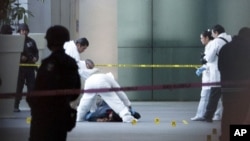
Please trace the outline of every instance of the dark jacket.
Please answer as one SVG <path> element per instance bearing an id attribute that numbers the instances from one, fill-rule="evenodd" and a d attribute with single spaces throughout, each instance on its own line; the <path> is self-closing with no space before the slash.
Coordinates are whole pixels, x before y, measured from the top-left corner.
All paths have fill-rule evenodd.
<path id="1" fill-rule="evenodd" d="M 25 56 L 29 59 L 27 61 L 23 62 L 21 60 L 21 63 L 35 63 L 32 61 L 33 57 L 36 57 L 38 61 L 39 58 L 38 49 L 35 41 L 31 38 L 27 36 L 28 37 L 25 37 L 24 47 L 22 52 L 21 55 Z"/>
<path id="2" fill-rule="evenodd" d="M 43 60 L 41 65 L 38 71 L 34 91 L 35 92 L 37 91 L 52 90 L 80 89 L 81 85 L 80 81 L 80 77 L 78 73 L 78 67 L 75 60 L 69 56 L 65 54 L 64 49 L 54 52 L 47 58 Z M 57 125 L 61 123 L 61 129 L 67 124 L 67 117 L 69 116 L 71 108 L 70 107 L 70 102 L 76 99 L 79 95 L 80 91 L 79 91 L 75 93 L 64 94 L 56 93 L 56 95 L 42 96 L 36 96 L 35 93 L 31 94 L 27 96 L 27 101 L 31 109 L 32 121 L 42 122 L 39 124 L 53 124 L 59 123 Z M 49 93 L 43 93 L 46 95 Z"/>

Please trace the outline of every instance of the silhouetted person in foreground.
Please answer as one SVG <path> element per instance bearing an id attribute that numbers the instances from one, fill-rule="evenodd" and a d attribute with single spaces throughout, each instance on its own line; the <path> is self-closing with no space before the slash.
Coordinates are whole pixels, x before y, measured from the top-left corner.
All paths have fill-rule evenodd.
<path id="1" fill-rule="evenodd" d="M 48 48 L 52 51 L 51 55 L 44 59 L 38 71 L 36 80 L 35 85 L 34 92 L 27 96 L 27 101 L 31 109 L 31 115 L 32 117 L 30 131 L 30 136 L 29 141 L 66 141 L 67 136 L 67 132 L 70 131 L 74 128 L 76 120 L 76 111 L 70 107 L 70 102 L 74 100 L 79 96 L 80 90 L 78 91 L 77 89 L 80 89 L 80 77 L 78 71 L 78 67 L 75 60 L 66 54 L 63 48 L 63 44 L 70 39 L 68 30 L 62 26 L 57 25 L 51 27 L 48 29 L 45 37 L 47 41 Z M 67 89 L 76 89 L 77 91 L 74 93 L 60 93 L 52 94 L 47 92 L 42 95 L 35 95 L 37 91 L 49 90 L 50 92 L 54 90 L 65 90 Z"/>
<path id="2" fill-rule="evenodd" d="M 234 37 L 232 41 L 222 48 L 219 54 L 218 66 L 221 73 L 222 89 L 222 100 L 224 109 L 222 118 L 221 127 L 222 133 L 221 137 L 221 141 L 229 141 L 230 135 L 230 125 L 237 124 L 250 124 L 248 118 L 250 106 L 250 101 L 249 103 L 250 95 L 249 86 L 250 86 L 249 82 L 250 78 L 250 54 L 249 56 L 250 48 L 250 28 L 245 27 L 239 30 L 238 35 Z M 247 83 L 240 83 L 245 81 L 248 81 Z"/>

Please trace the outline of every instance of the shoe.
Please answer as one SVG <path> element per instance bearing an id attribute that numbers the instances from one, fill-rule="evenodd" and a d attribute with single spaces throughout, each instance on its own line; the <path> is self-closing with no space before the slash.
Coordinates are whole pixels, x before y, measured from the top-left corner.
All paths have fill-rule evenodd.
<path id="1" fill-rule="evenodd" d="M 204 121 L 204 118 L 202 117 L 194 117 L 190 119 L 193 121 Z"/>
<path id="2" fill-rule="evenodd" d="M 138 112 L 134 112 L 134 114 L 132 114 L 133 117 L 137 119 L 140 119 L 141 117 L 141 116 Z"/>
<path id="3" fill-rule="evenodd" d="M 139 119 L 141 118 L 141 115 L 137 112 L 136 112 L 130 105 L 129 110 L 131 114 L 134 118 Z"/>
<path id="4" fill-rule="evenodd" d="M 210 122 L 210 123 L 214 121 L 212 119 L 202 118 L 198 121 L 201 121 Z"/>
<path id="5" fill-rule="evenodd" d="M 214 116 L 212 120 L 215 121 L 221 121 L 221 118 L 219 116 L 215 116 L 215 118 Z"/>
<path id="6" fill-rule="evenodd" d="M 123 117 L 122 120 L 124 123 L 131 123 L 135 121 L 137 122 L 138 120 L 134 118 L 134 117 L 130 115 L 127 115 Z"/>
<path id="7" fill-rule="evenodd" d="M 211 119 L 205 119 L 205 118 L 202 120 L 201 121 L 209 122 L 210 123 L 214 121 Z"/>
<path id="8" fill-rule="evenodd" d="M 18 108 L 14 108 L 13 112 L 20 112 L 22 111 Z"/>

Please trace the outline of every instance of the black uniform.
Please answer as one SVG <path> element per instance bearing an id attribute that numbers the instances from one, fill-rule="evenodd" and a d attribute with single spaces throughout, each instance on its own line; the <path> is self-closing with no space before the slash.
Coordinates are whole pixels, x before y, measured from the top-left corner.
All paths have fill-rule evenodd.
<path id="1" fill-rule="evenodd" d="M 38 68 L 34 66 L 20 66 L 19 68 L 17 84 L 16 93 L 21 94 L 25 83 L 27 86 L 27 91 L 29 92 L 34 88 L 35 78 L 35 70 Z M 34 64 L 33 58 L 34 56 L 37 60 L 39 59 L 38 50 L 36 43 L 33 39 L 27 36 L 26 35 L 25 39 L 23 51 L 20 58 L 20 64 Z M 17 95 L 15 99 L 14 108 L 15 110 L 19 110 L 19 104 L 22 97 L 21 95 Z M 23 56 L 24 56 L 28 59 L 24 61 L 21 58 Z"/>
<path id="2" fill-rule="evenodd" d="M 242 83 L 242 82 L 247 81 L 249 82 L 250 78 L 250 64 L 249 66 L 250 58 L 249 54 L 250 50 L 250 29 L 248 29 L 248 36 L 244 35 L 240 35 L 233 38 L 232 42 L 228 43 L 225 47 L 222 48 L 219 54 L 218 66 L 221 73 L 222 91 L 223 114 L 222 117 L 221 128 L 222 132 L 221 141 L 229 141 L 230 125 L 235 124 L 243 124 L 250 107 L 249 99 L 250 99 L 249 83 Z"/>
<path id="3" fill-rule="evenodd" d="M 79 95 L 80 91 L 74 94 L 63 94 L 57 93 L 56 95 L 44 96 L 35 96 L 35 93 L 27 96 L 27 102 L 31 108 L 31 112 L 32 118 L 30 130 L 30 141 L 66 141 L 67 132 L 71 130 L 75 126 L 76 116 L 76 111 L 70 108 L 70 102 L 76 99 Z M 38 71 L 34 91 L 45 90 L 53 90 L 76 89 L 80 89 L 81 86 L 80 77 L 78 73 L 78 67 L 75 60 L 69 56 L 65 54 L 65 50 L 61 49 L 54 52 L 47 58 L 43 60 L 41 65 Z"/>

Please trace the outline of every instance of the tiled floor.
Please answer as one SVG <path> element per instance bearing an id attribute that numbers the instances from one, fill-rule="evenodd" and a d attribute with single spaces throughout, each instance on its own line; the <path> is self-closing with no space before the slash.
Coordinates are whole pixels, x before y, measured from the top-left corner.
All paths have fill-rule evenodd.
<path id="1" fill-rule="evenodd" d="M 136 124 L 126 123 L 103 123 L 81 122 L 77 123 L 77 126 L 68 135 L 67 141 L 218 141 L 218 137 L 220 129 L 220 121 L 214 121 L 213 123 L 209 123 L 197 121 L 190 121 L 190 118 L 194 116 L 198 103 L 199 102 L 133 102 L 134 109 L 140 113 L 142 117 Z M 25 110 L 19 113 L 14 113 L 12 117 L 4 117 L 0 118 L 0 141 L 27 141 L 29 132 L 29 124 L 27 124 L 26 120 L 30 115 L 27 105 L 22 105 L 21 109 Z M 159 119 L 159 123 L 154 121 L 157 117 Z"/>

